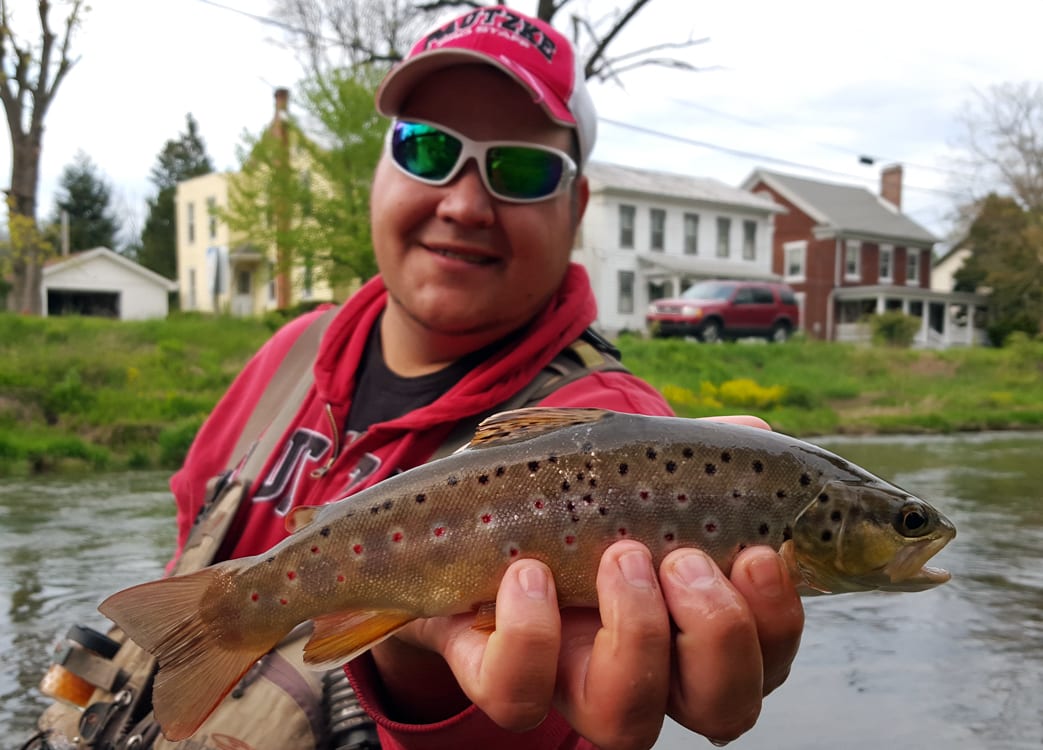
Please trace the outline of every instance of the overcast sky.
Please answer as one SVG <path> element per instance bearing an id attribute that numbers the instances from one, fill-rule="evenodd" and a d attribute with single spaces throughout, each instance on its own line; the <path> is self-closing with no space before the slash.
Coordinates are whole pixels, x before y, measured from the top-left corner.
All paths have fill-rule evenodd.
<path id="1" fill-rule="evenodd" d="M 956 147 L 961 109 L 981 90 L 1006 81 L 1043 80 L 1043 3 L 1038 0 L 881 0 L 859 3 L 842 0 L 775 2 L 765 0 L 652 0 L 612 48 L 617 54 L 656 43 L 708 38 L 706 42 L 675 53 L 699 72 L 646 67 L 624 73 L 619 81 L 592 83 L 592 93 L 602 119 L 594 159 L 626 165 L 712 177 L 737 186 L 756 166 L 878 189 L 880 166 L 894 161 L 905 164 L 904 210 L 934 234 L 945 235 L 961 170 Z M 118 207 L 139 227 L 145 199 L 153 192 L 147 177 L 163 144 L 183 131 L 186 113 L 194 114 L 217 169 L 234 169 L 237 149 L 245 129 L 256 133 L 271 117 L 274 87 L 295 85 L 301 73 L 278 28 L 203 0 L 96 0 L 72 46 L 80 59 L 59 90 L 46 122 L 39 201 L 41 218 L 51 213 L 58 176 L 82 148 L 111 182 Z M 268 0 L 218 0 L 222 5 L 265 16 L 270 11 Z M 13 0 L 15 29 L 28 27 L 35 0 Z M 571 10 L 589 6 L 591 18 L 602 18 L 613 4 L 604 0 L 574 0 Z M 0 178 L 6 186 L 10 173 L 10 143 L 0 138 Z M 860 153 L 880 159 L 873 167 L 859 164 Z M 532 12 L 536 0 L 519 0 L 513 6 Z"/>

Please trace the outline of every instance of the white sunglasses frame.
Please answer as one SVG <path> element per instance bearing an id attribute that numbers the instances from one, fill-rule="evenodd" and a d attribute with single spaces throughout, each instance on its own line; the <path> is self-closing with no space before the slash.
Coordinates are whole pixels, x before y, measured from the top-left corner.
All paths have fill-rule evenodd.
<path id="1" fill-rule="evenodd" d="M 385 147 L 390 161 L 400 172 L 421 183 L 433 186 L 444 186 L 453 181 L 468 162 L 474 158 L 483 184 L 490 196 L 504 202 L 521 204 L 542 202 L 557 196 L 570 188 L 578 173 L 578 168 L 572 157 L 564 151 L 548 146 L 531 142 L 502 140 L 479 141 L 468 137 L 441 124 L 419 118 L 401 118 L 397 117 L 393 120 L 386 136 Z M 562 175 L 555 189 L 546 195 L 533 198 L 521 198 L 502 195 L 494 189 L 487 173 L 485 158 L 489 150 L 498 147 L 519 147 L 553 154 L 561 159 L 563 164 Z M 409 171 L 396 160 L 392 148 L 392 143 L 395 127 L 400 123 L 410 123 L 430 126 L 458 140 L 462 145 L 461 153 L 456 162 L 445 177 L 437 180 L 422 177 Z"/>

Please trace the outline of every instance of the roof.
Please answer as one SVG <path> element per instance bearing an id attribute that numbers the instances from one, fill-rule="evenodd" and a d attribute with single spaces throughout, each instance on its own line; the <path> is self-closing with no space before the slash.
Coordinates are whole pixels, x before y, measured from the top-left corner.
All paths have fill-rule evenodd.
<path id="1" fill-rule="evenodd" d="M 150 282 L 169 291 L 177 291 L 178 287 L 177 283 L 105 247 L 97 247 L 92 249 L 75 253 L 66 257 L 60 257 L 49 260 L 44 267 L 42 273 L 44 278 L 100 258 L 119 264 L 135 273 L 140 275 Z"/>
<path id="2" fill-rule="evenodd" d="M 762 181 L 801 209 L 821 226 L 837 234 L 859 236 L 890 242 L 906 242 L 931 245 L 941 240 L 908 217 L 888 201 L 864 187 L 828 182 L 757 169 L 744 181 L 743 186 L 749 188 Z"/>
<path id="3" fill-rule="evenodd" d="M 783 208 L 771 200 L 712 178 L 700 177 L 657 171 L 640 169 L 601 162 L 591 162 L 583 169 L 590 182 L 591 193 L 609 190 L 642 194 L 655 197 L 668 197 L 744 208 L 765 213 L 783 212 Z"/>

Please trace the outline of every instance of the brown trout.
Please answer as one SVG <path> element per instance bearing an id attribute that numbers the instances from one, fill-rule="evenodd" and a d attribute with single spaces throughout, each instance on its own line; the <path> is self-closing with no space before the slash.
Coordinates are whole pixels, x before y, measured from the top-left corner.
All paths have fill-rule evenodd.
<path id="1" fill-rule="evenodd" d="M 305 649 L 305 662 L 322 668 L 346 662 L 416 619 L 486 610 L 508 565 L 519 558 L 538 558 L 552 569 L 561 606 L 597 606 L 595 579 L 600 556 L 616 539 L 631 538 L 646 544 L 658 565 L 669 551 L 685 545 L 702 548 L 727 572 L 736 555 L 747 545 L 764 544 L 781 551 L 795 579 L 812 592 L 833 593 L 867 590 L 917 591 L 945 582 L 950 574 L 923 564 L 956 535 L 952 524 L 927 503 L 822 448 L 770 431 L 713 421 L 629 415 L 597 409 L 532 409 L 502 413 L 484 421 L 466 450 L 402 473 L 339 502 L 295 510 L 286 521 L 293 534 L 264 554 L 220 563 L 198 572 L 138 585 L 110 596 L 99 607 L 137 643 L 157 657 L 159 669 L 154 688 L 155 713 L 168 739 L 189 737 L 252 664 L 302 621 L 313 620 L 313 633 Z"/>

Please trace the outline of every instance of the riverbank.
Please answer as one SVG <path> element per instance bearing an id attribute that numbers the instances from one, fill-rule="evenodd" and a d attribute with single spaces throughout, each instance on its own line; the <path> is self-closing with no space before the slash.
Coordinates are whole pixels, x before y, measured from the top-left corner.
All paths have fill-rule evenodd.
<path id="1" fill-rule="evenodd" d="M 46 319 L 0 314 L 0 475 L 76 470 L 171 469 L 178 465 L 201 422 L 254 351 L 272 334 L 278 319 L 248 320 L 181 314 L 162 321 L 126 322 L 74 317 Z M 802 437 L 839 433 L 904 433 L 1043 428 L 1043 342 L 1022 341 L 1006 349 L 963 349 L 935 352 L 796 341 L 779 346 L 756 343 L 708 346 L 680 340 L 648 340 L 625 336 L 617 342 L 628 367 L 660 389 L 683 417 L 752 412 L 766 418 L 776 429 Z"/>

